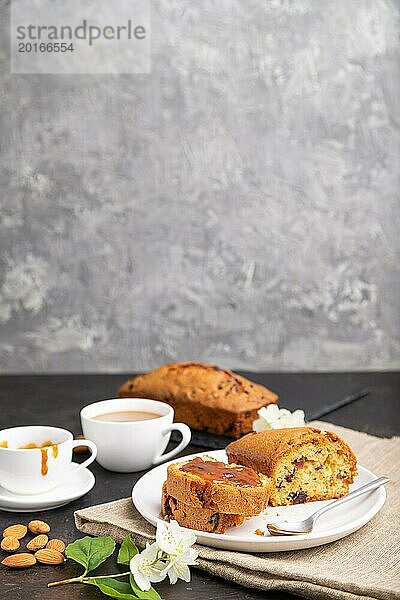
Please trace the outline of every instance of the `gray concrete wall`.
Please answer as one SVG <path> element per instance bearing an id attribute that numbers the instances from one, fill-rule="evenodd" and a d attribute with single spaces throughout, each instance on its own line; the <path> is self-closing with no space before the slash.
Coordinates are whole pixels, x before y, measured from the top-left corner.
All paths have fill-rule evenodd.
<path id="1" fill-rule="evenodd" d="M 396 5 L 388 0 L 187 0 L 153 1 L 152 75 L 112 76 L 17 76 L 8 74 L 7 39 L 2 46 L 0 334 L 1 372 L 142 370 L 171 360 L 196 359 L 256 370 L 307 370 L 388 369 L 400 366 L 399 72 L 398 14 Z"/>

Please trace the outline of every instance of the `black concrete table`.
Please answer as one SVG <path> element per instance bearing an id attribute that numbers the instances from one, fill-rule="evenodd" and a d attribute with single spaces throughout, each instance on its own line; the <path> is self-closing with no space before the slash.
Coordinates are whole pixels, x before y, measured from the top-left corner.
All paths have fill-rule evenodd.
<path id="1" fill-rule="evenodd" d="M 330 414 L 325 420 L 381 436 L 392 436 L 400 433 L 399 395 L 400 387 L 400 373 L 284 374 L 244 374 L 278 392 L 281 406 L 293 409 L 301 407 L 309 411 L 317 407 L 339 399 L 361 388 L 370 388 L 370 395 Z M 85 405 L 97 400 L 114 397 L 119 386 L 127 377 L 125 375 L 96 375 L 0 376 L 0 428 L 31 424 L 44 424 L 64 427 L 76 434 L 80 433 L 79 410 Z M 13 600 L 41 599 L 69 600 L 106 598 L 95 588 L 78 585 L 47 589 L 47 582 L 74 576 L 81 572 L 79 567 L 69 564 L 64 567 L 40 566 L 24 571 L 11 571 L 1 567 L 0 576 L 4 596 Z M 106 471 L 95 463 L 91 468 L 96 478 L 96 485 L 86 496 L 68 505 L 52 511 L 35 512 L 32 518 L 40 518 L 50 523 L 54 534 L 69 543 L 81 535 L 74 527 L 73 511 L 77 509 L 130 496 L 133 484 L 142 474 L 119 474 Z M 279 592 L 267 593 L 243 588 L 198 570 L 193 570 L 191 583 L 179 582 L 174 586 L 164 583 L 157 585 L 157 589 L 165 600 L 213 600 L 220 597 L 225 600 L 278 599 L 289 599 L 295 597 Z M 10 523 L 27 522 L 29 514 L 0 512 L 0 532 Z M 99 570 L 99 574 L 114 572 L 116 562 L 108 560 Z M 190 445 L 183 454 L 188 454 L 201 450 Z"/>

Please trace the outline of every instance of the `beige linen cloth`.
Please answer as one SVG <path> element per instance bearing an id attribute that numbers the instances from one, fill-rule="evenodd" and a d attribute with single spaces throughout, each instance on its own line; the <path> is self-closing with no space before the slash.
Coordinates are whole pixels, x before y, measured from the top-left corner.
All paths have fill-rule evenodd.
<path id="1" fill-rule="evenodd" d="M 305 550 L 277 553 L 243 553 L 216 549 L 198 545 L 199 556 L 198 563 L 199 568 L 249 588 L 286 591 L 309 599 L 324 599 L 353 600 L 357 598 L 386 600 L 400 599 L 400 489 L 399 479 L 400 459 L 400 438 L 383 439 L 327 423 L 315 422 L 316 426 L 337 432 L 354 450 L 361 465 L 373 471 L 377 476 L 386 475 L 390 477 L 390 482 L 387 486 L 387 500 L 381 511 L 366 525 L 352 535 L 330 544 Z M 93 535 L 110 535 L 119 543 L 129 531 L 139 547 L 144 547 L 147 541 L 153 541 L 155 529 L 141 517 L 128 498 L 80 510 L 75 513 L 76 526 L 80 531 Z"/>

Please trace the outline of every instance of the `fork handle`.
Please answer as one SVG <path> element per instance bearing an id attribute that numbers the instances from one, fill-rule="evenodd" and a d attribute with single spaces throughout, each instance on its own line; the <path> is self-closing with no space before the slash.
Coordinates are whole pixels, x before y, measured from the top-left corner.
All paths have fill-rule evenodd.
<path id="1" fill-rule="evenodd" d="M 321 508 L 312 515 L 314 523 L 322 514 L 324 514 L 330 510 L 335 508 L 366 493 L 376 489 L 381 486 L 385 484 L 389 481 L 389 478 L 385 476 L 382 476 L 357 489 L 349 494 L 341 498 L 342 499 L 335 500 L 326 506 Z"/>

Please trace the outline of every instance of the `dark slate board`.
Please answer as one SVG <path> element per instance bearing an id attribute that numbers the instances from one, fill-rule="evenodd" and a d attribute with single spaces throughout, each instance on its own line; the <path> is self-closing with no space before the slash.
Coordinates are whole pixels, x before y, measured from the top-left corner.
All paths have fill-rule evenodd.
<path id="1" fill-rule="evenodd" d="M 325 404 L 311 408 L 306 413 L 306 420 L 309 421 L 320 419 L 326 416 L 332 412 L 340 408 L 358 400 L 368 395 L 370 392 L 366 387 L 349 394 L 338 400 L 327 401 Z M 216 435 L 211 433 L 192 430 L 192 434 L 191 445 L 207 449 L 223 449 L 234 439 L 229 437 Z M 174 442 L 179 442 L 180 438 L 180 434 L 177 432 L 173 432 L 170 439 Z"/>

